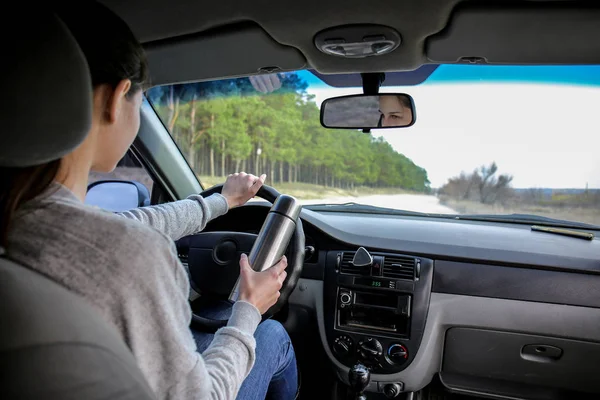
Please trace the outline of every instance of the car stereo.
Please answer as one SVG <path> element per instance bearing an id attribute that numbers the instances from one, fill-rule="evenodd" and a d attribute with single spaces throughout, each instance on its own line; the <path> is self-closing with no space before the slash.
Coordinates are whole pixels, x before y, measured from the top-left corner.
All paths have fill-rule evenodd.
<path id="1" fill-rule="evenodd" d="M 411 296 L 406 294 L 388 293 L 381 293 L 370 291 L 354 290 L 339 288 L 337 305 L 336 328 L 352 330 L 367 330 L 371 332 L 381 332 L 392 336 L 409 337 Z M 381 286 L 372 286 L 376 289 Z M 380 281 L 375 281 L 380 285 Z"/>
<path id="2" fill-rule="evenodd" d="M 326 337 L 333 355 L 339 361 L 350 368 L 357 361 L 363 363 L 376 373 L 395 373 L 407 367 L 414 358 L 422 337 L 430 299 L 433 267 L 433 260 L 425 258 L 393 253 L 370 252 L 363 248 L 353 251 L 327 252 L 324 286 L 324 304 Z"/>

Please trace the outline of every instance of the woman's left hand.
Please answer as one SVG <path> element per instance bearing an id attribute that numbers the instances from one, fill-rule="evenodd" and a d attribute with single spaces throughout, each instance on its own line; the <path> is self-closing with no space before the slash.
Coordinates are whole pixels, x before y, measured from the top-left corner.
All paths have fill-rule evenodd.
<path id="1" fill-rule="evenodd" d="M 242 205 L 255 196 L 264 183 L 266 178 L 266 174 L 262 174 L 260 177 L 250 174 L 246 174 L 245 172 L 241 172 L 229 175 L 222 189 L 222 194 L 226 199 L 230 209 Z"/>

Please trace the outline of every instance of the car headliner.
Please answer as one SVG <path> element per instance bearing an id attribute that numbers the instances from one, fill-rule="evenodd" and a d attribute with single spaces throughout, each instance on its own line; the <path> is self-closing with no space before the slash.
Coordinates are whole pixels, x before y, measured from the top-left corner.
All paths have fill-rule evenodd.
<path id="1" fill-rule="evenodd" d="M 497 64 L 600 64 L 600 41 L 589 39 L 600 36 L 600 5 L 578 1 L 480 1 L 461 2 L 457 0 L 374 0 L 366 2 L 360 0 L 250 1 L 223 0 L 216 2 L 204 2 L 196 0 L 101 0 L 127 21 L 146 49 L 154 84 L 184 82 L 256 74 L 266 67 L 276 67 L 284 71 L 311 68 L 322 74 L 403 71 L 413 70 L 423 65 L 462 62 Z M 393 53 L 377 57 L 351 59 L 329 56 L 319 51 L 314 44 L 314 35 L 325 29 L 342 25 L 374 23 L 394 28 L 401 34 L 402 43 Z"/>

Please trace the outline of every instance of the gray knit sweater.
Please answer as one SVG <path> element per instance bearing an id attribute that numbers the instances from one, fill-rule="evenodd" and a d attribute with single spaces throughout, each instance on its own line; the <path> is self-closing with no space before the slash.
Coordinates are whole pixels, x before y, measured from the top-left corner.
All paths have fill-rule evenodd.
<path id="1" fill-rule="evenodd" d="M 189 282 L 184 268 L 178 259 L 173 240 L 202 230 L 209 220 L 227 212 L 227 203 L 224 197 L 217 194 L 204 199 L 198 196 L 167 204 L 136 209 L 127 213 L 115 214 L 84 205 L 64 186 L 54 183 L 49 191 L 24 205 L 15 216 L 9 233 L 7 251 L 9 257 L 49 277 L 97 307 L 107 321 L 115 326 L 133 353 L 147 380 L 159 399 L 234 399 L 241 384 L 253 366 L 255 355 L 255 343 L 253 334 L 262 316 L 254 306 L 245 302 L 236 302 L 228 325 L 217 332 L 209 348 L 201 355 L 196 352 L 196 345 L 189 329 L 191 310 L 188 302 Z"/>

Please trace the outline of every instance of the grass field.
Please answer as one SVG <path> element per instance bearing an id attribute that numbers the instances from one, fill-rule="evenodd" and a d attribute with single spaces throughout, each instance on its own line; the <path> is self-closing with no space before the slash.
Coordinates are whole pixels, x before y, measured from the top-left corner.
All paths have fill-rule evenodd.
<path id="1" fill-rule="evenodd" d="M 533 205 L 524 204 L 505 207 L 501 205 L 493 205 L 483 204 L 479 202 L 466 200 L 457 200 L 440 196 L 440 203 L 455 210 L 460 214 L 532 214 L 557 219 L 581 222 L 596 225 L 600 225 L 600 209 L 596 208 L 570 207 L 557 207 Z"/>
<path id="2" fill-rule="evenodd" d="M 299 199 L 320 199 L 336 197 L 356 197 L 381 194 L 404 194 L 412 192 L 396 188 L 384 188 L 356 187 L 353 189 L 346 189 L 334 188 L 305 183 L 298 182 L 296 183 L 279 183 L 274 186 L 279 192 L 291 195 Z M 91 173 L 89 181 L 91 183 L 100 180 L 110 179 L 125 180 L 135 180 L 147 186 L 150 192 L 152 187 L 152 181 L 150 177 L 144 169 L 136 167 L 117 167 L 112 173 Z M 199 176 L 200 181 L 206 189 L 217 184 L 222 183 L 227 179 L 224 177 Z"/>
<path id="3" fill-rule="evenodd" d="M 300 182 L 294 183 L 277 183 L 274 186 L 278 191 L 295 197 L 299 199 L 319 199 L 335 197 L 356 197 L 381 194 L 404 194 L 412 192 L 397 188 L 373 188 L 361 186 L 353 189 L 345 189 L 328 187 Z M 207 188 L 225 181 L 226 177 L 221 177 L 199 176 L 200 182 Z"/>
<path id="4" fill-rule="evenodd" d="M 489 205 L 474 201 L 452 199 L 446 196 L 440 196 L 440 203 L 454 210 L 460 214 L 533 214 L 558 219 L 588 223 L 600 226 L 600 208 L 582 207 L 564 207 L 542 205 L 516 204 L 507 207 L 500 205 Z M 355 197 L 359 203 L 359 196 L 411 194 L 420 194 L 400 189 L 385 188 L 356 187 L 352 189 L 346 189 L 326 187 L 318 185 L 296 182 L 298 183 L 280 183 L 274 185 L 279 192 L 288 194 L 302 200 L 313 200 L 331 198 L 342 198 Z M 128 167 L 118 167 L 115 171 L 109 174 L 91 173 L 90 182 L 102 179 L 115 179 L 136 180 L 144 184 L 151 190 L 152 182 L 149 176 L 142 168 Z M 225 177 L 218 177 L 200 176 L 199 179 L 206 188 L 225 181 Z"/>

